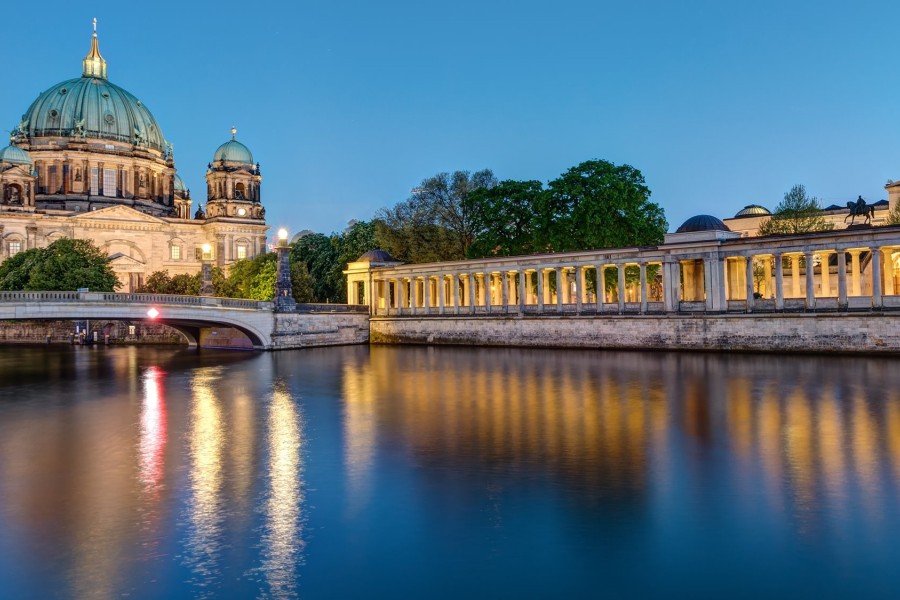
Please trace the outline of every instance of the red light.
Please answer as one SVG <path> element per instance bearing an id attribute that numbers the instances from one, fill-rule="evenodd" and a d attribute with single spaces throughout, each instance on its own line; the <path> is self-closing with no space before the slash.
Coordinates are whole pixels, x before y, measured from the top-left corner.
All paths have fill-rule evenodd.
<path id="1" fill-rule="evenodd" d="M 151 307 L 147 312 L 148 317 L 151 319 L 156 319 L 159 314 L 160 314 L 158 310 L 154 307 Z"/>

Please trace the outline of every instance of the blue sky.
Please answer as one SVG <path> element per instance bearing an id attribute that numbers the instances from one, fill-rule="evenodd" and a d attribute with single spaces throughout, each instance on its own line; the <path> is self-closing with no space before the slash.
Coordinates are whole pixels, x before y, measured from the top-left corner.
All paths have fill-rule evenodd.
<path id="1" fill-rule="evenodd" d="M 0 93 L 0 129 L 11 129 L 37 94 L 59 81 L 80 75 L 80 60 L 88 50 L 92 17 L 98 17 L 102 53 L 109 63 L 109 79 L 135 94 L 148 106 L 175 147 L 177 168 L 197 199 L 205 200 L 204 168 L 233 123 L 263 168 L 263 198 L 269 225 L 326 232 L 342 229 L 349 219 L 369 220 L 378 208 L 402 201 L 423 178 L 445 170 L 491 168 L 500 179 L 551 179 L 581 161 L 598 157 L 641 169 L 657 203 L 664 208 L 671 230 L 697 212 L 729 217 L 750 202 L 773 207 L 793 184 L 802 183 L 826 204 L 862 197 L 881 200 L 887 178 L 900 179 L 900 89 L 895 72 L 900 52 L 895 30 L 900 4 L 887 2 L 566 1 L 347 2 L 71 3 L 52 0 L 27 19 L 7 22 L 5 80 Z"/>

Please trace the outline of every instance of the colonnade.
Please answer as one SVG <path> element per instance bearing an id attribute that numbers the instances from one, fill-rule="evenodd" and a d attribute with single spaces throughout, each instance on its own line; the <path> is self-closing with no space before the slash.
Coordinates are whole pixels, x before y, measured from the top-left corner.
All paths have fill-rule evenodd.
<path id="1" fill-rule="evenodd" d="M 377 315 L 554 314 L 642 314 L 682 312 L 766 312 L 790 310 L 838 310 L 900 308 L 900 228 L 874 227 L 861 230 L 846 230 L 770 238 L 742 238 L 736 233 L 716 231 L 706 235 L 669 234 L 665 244 L 656 247 L 498 258 L 414 265 L 394 263 L 372 266 L 366 263 L 351 263 L 348 268 L 348 298 L 362 300 Z"/>

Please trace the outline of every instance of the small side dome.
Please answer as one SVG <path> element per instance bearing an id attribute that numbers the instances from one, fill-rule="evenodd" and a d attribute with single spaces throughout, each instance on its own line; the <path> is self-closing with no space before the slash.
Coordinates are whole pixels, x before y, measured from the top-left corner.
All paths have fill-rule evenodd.
<path id="1" fill-rule="evenodd" d="M 355 262 L 381 263 L 390 262 L 399 262 L 386 251 L 377 249 L 368 251 L 358 258 Z"/>
<path id="2" fill-rule="evenodd" d="M 772 214 L 768 209 L 760 205 L 752 204 L 746 206 L 735 215 L 735 218 L 763 216 L 768 216 Z"/>
<path id="3" fill-rule="evenodd" d="M 0 163 L 5 163 L 17 165 L 33 166 L 33 161 L 28 152 L 15 146 L 10 145 L 0 150 Z"/>
<path id="4" fill-rule="evenodd" d="M 174 188 L 176 192 L 186 193 L 188 191 L 184 182 L 180 176 L 176 174 L 174 177 Z"/>
<path id="5" fill-rule="evenodd" d="M 677 229 L 675 233 L 684 233 L 704 231 L 731 231 L 719 218 L 709 215 L 697 215 L 688 219 Z"/>
<path id="6" fill-rule="evenodd" d="M 253 157 L 251 151 L 243 144 L 233 139 L 221 145 L 215 152 L 213 159 L 213 163 L 222 161 L 248 164 L 253 165 Z"/>

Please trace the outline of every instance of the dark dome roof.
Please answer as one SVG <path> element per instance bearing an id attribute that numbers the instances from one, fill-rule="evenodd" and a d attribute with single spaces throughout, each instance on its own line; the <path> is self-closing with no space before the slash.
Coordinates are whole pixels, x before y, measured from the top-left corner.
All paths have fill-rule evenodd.
<path id="1" fill-rule="evenodd" d="M 757 216 L 764 216 L 771 215 L 771 212 L 766 208 L 760 205 L 752 204 L 746 206 L 735 215 L 735 218 Z"/>
<path id="2" fill-rule="evenodd" d="M 378 249 L 368 251 L 358 258 L 356 262 L 399 262 L 387 252 L 383 250 L 376 250 Z"/>
<path id="3" fill-rule="evenodd" d="M 675 233 L 683 233 L 705 231 L 713 231 L 717 230 L 724 231 L 731 231 L 719 218 L 709 215 L 697 215 L 688 219 L 677 229 Z"/>

